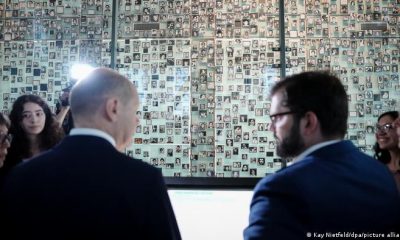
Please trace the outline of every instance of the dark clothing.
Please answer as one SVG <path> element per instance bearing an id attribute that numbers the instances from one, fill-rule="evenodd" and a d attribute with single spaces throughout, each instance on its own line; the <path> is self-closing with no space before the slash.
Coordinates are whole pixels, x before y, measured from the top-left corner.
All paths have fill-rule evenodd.
<path id="1" fill-rule="evenodd" d="M 75 135 L 65 137 L 63 141 L 53 149 L 14 168 L 5 180 L 0 198 L 2 225 L 10 239 L 118 239 L 181 239 L 177 224 L 160 170 L 149 165 L 139 160 L 131 158 L 119 152 L 107 141 L 99 137 L 91 136 Z"/>
<path id="2" fill-rule="evenodd" d="M 6 159 L 2 168 L 0 168 L 0 176 L 4 176 L 8 174 L 13 168 L 25 160 L 29 159 L 33 156 L 30 151 L 30 144 L 25 133 L 20 133 L 10 132 L 13 136 L 13 140 L 6 156 Z M 57 123 L 53 123 L 56 125 L 47 130 L 47 134 L 43 136 L 44 129 L 40 135 L 40 137 L 44 143 L 41 144 L 41 149 L 40 153 L 44 152 L 49 149 L 50 149 L 56 145 L 62 140 L 64 136 L 64 132 L 59 128 Z M 53 134 L 49 134 L 50 131 Z"/>
<path id="3" fill-rule="evenodd" d="M 397 187 L 399 192 L 400 192 L 400 170 L 397 171 L 392 173 L 396 182 Z"/>
<path id="4" fill-rule="evenodd" d="M 61 125 L 64 131 L 65 135 L 68 135 L 72 128 L 74 128 L 74 124 L 71 112 L 72 111 L 68 111 Z M 58 114 L 61 110 L 61 105 L 63 104 L 57 103 L 56 106 L 56 114 Z"/>
<path id="5" fill-rule="evenodd" d="M 68 112 L 62 124 L 62 128 L 63 128 L 65 134 L 68 135 L 72 128 L 74 128 L 74 124 L 71 112 Z"/>
<path id="6" fill-rule="evenodd" d="M 400 215 L 400 197 L 393 177 L 385 166 L 374 159 L 362 153 L 349 141 L 343 141 L 320 148 L 292 165 L 264 178 L 257 184 L 251 205 L 249 225 L 244 232 L 244 240 L 265 239 L 312 239 L 316 238 L 315 233 L 353 232 L 358 233 L 380 233 L 398 230 Z M 311 236 L 306 235 L 311 232 Z"/>
<path id="7" fill-rule="evenodd" d="M 13 151 L 13 149 L 9 148 L 9 150 L 5 160 L 4 163 L 3 167 L 0 168 L 0 176 L 3 177 L 7 175 L 10 171 L 10 170 L 20 163 L 22 160 L 18 153 L 15 153 L 16 150 Z"/>

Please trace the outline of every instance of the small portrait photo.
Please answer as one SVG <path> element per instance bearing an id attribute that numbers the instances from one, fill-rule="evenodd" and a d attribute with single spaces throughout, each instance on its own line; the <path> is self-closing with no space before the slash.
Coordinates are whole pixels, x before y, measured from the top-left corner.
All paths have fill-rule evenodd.
<path id="1" fill-rule="evenodd" d="M 133 53 L 133 61 L 140 61 L 141 58 L 140 53 Z"/>
<path id="2" fill-rule="evenodd" d="M 233 178 L 237 178 L 241 176 L 240 175 L 239 171 L 232 171 L 232 176 Z"/>
<path id="3" fill-rule="evenodd" d="M 242 126 L 235 126 L 234 130 L 234 134 L 237 135 L 241 135 L 242 133 Z"/>
<path id="4" fill-rule="evenodd" d="M 256 120 L 254 118 L 250 118 L 252 119 L 249 119 L 248 124 L 248 126 L 256 126 Z"/>
<path id="5" fill-rule="evenodd" d="M 242 114 L 241 116 L 240 114 L 240 122 L 247 122 L 247 115 L 246 114 Z"/>
<path id="6" fill-rule="evenodd" d="M 269 141 L 268 148 L 271 149 L 275 149 L 275 141 Z"/>
<path id="7" fill-rule="evenodd" d="M 262 166 L 266 165 L 265 164 L 265 158 L 258 158 L 257 161 L 257 165 Z"/>
<path id="8" fill-rule="evenodd" d="M 389 91 L 381 91 L 381 99 L 389 99 Z"/>

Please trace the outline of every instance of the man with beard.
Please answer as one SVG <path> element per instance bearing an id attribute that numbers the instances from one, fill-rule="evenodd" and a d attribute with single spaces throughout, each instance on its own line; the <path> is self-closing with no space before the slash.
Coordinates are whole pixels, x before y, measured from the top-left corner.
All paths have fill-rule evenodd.
<path id="1" fill-rule="evenodd" d="M 257 184 L 251 204 L 249 225 L 244 231 L 244 239 L 298 239 L 331 237 L 338 233 L 340 238 L 350 237 L 344 234 L 375 233 L 384 234 L 399 228 L 400 200 L 393 177 L 384 165 L 359 151 L 350 141 L 343 140 L 346 132 L 348 111 L 347 95 L 343 86 L 338 78 L 326 72 L 306 72 L 288 77 L 276 84 L 271 90 L 270 129 L 276 138 L 277 154 L 283 158 L 293 158 L 293 164 L 263 179 Z"/>

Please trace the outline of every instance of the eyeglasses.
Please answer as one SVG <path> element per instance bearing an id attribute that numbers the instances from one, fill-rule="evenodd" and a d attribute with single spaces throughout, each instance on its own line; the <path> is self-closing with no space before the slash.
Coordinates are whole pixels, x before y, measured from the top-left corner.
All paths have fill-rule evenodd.
<path id="1" fill-rule="evenodd" d="M 400 126 L 400 117 L 398 118 L 392 123 L 395 128 L 399 128 Z"/>
<path id="2" fill-rule="evenodd" d="M 275 124 L 278 118 L 282 116 L 295 113 L 294 111 L 286 111 L 288 112 L 283 112 L 270 115 L 271 123 Z"/>
<path id="3" fill-rule="evenodd" d="M 382 132 L 387 133 L 392 129 L 394 129 L 394 125 L 390 123 L 389 123 L 382 125 L 376 124 L 375 128 L 375 132 L 377 133 Z"/>
<path id="4" fill-rule="evenodd" d="M 11 145 L 12 138 L 12 134 L 0 134 L 0 145 L 4 145 L 7 140 Z"/>

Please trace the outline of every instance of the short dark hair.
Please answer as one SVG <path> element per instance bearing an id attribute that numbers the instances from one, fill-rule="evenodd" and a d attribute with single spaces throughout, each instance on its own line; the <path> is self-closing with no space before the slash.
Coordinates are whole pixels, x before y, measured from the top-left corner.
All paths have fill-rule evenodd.
<path id="1" fill-rule="evenodd" d="M 380 148 L 378 143 L 376 142 L 374 146 L 374 158 L 385 164 L 387 164 L 391 161 L 391 157 L 389 151 L 386 149 L 382 149 Z M 389 112 L 385 112 L 380 115 L 377 120 L 379 122 L 380 119 L 385 116 L 389 116 L 394 120 L 396 120 L 399 116 L 399 112 L 395 111 L 387 111 Z"/>
<path id="2" fill-rule="evenodd" d="M 0 112 L 0 125 L 3 125 L 6 126 L 9 130 L 10 126 L 10 121 L 8 117 L 4 114 Z"/>
<path id="3" fill-rule="evenodd" d="M 281 89 L 285 90 L 285 101 L 281 104 L 294 112 L 296 117 L 299 118 L 309 111 L 314 112 L 318 119 L 321 126 L 321 132 L 324 137 L 335 137 L 340 136 L 342 139 L 345 135 L 347 130 L 348 108 L 348 98 L 344 87 L 339 78 L 327 71 L 311 71 L 293 75 L 285 78 L 274 85 L 271 91 L 271 96 Z"/>

